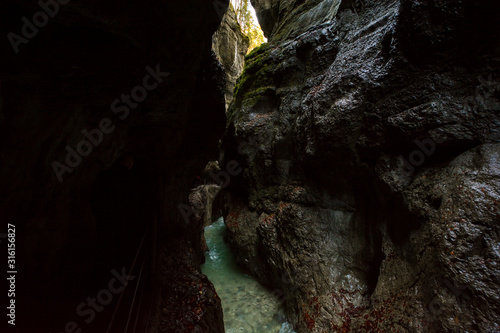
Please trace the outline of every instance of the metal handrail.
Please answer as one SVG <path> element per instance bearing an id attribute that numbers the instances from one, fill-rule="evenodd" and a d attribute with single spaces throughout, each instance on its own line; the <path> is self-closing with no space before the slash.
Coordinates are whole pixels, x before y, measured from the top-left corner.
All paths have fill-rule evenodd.
<path id="1" fill-rule="evenodd" d="M 110 333 L 110 330 L 114 322 L 117 313 L 126 288 L 123 288 L 122 293 L 121 291 L 119 299 L 112 316 L 108 327 L 106 331 L 106 333 Z M 138 258 L 143 245 L 144 241 L 149 230 L 150 229 L 146 230 L 143 236 L 140 244 L 131 267 L 129 271 L 129 275 L 131 274 L 134 268 Z"/>

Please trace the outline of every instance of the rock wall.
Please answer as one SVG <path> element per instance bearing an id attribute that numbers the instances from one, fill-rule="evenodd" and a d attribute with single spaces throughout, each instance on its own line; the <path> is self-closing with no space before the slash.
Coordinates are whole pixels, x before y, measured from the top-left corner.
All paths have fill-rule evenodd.
<path id="1" fill-rule="evenodd" d="M 371 0 L 367 1 L 291 1 L 253 0 L 260 23 L 270 41 L 247 56 L 244 72 L 237 84 L 222 151 L 222 166 L 235 159 L 243 169 L 242 175 L 233 177 L 225 193 L 227 210 L 225 219 L 229 229 L 228 238 L 240 264 L 284 299 L 289 319 L 299 332 L 495 332 L 500 330 L 498 292 L 500 271 L 499 231 L 500 167 L 500 53 L 497 15 L 488 1 Z"/>
<path id="2" fill-rule="evenodd" d="M 247 53 L 250 41 L 242 32 L 232 5 L 230 5 L 223 17 L 221 24 L 215 33 L 212 38 L 212 48 L 216 54 L 218 59 L 222 64 L 226 73 L 225 100 L 226 104 L 226 110 L 228 109 L 230 104 L 233 99 L 233 94 L 236 82 L 243 71 L 244 65 L 244 60 Z"/>
<path id="3" fill-rule="evenodd" d="M 110 243 L 131 239 L 133 251 L 147 229 L 148 274 L 142 278 L 151 282 L 143 299 L 157 308 L 142 307 L 141 322 L 156 322 L 150 332 L 192 332 L 193 325 L 204 327 L 211 332 L 223 332 L 220 303 L 210 282 L 199 273 L 201 224 L 186 224 L 178 209 L 180 203 L 187 202 L 191 182 L 210 159 L 216 158 L 218 141 L 224 131 L 224 72 L 211 49 L 211 37 L 219 25 L 222 1 L 89 1 L 8 1 L 0 4 L 1 57 L 0 72 L 0 189 L 0 219 L 5 226 L 10 222 L 17 226 L 18 295 L 18 327 L 25 325 L 25 332 L 62 331 L 68 321 L 77 320 L 82 329 L 100 333 L 104 327 L 87 327 L 75 310 L 78 304 L 105 286 L 89 286 L 93 269 L 102 254 L 95 251 L 100 225 L 91 207 L 95 198 L 92 191 L 97 176 L 119 164 L 120 156 L 130 156 L 135 162 L 127 178 L 134 182 L 133 200 L 117 204 L 116 198 L 103 198 L 101 205 L 117 208 L 112 217 L 124 217 L 123 223 L 111 231 Z M 94 322 L 110 317 L 114 308 L 114 302 Z M 170 302 L 193 296 L 193 304 Z M 121 261 L 130 258 L 121 252 Z"/>
<path id="4" fill-rule="evenodd" d="M 295 37 L 305 32 L 309 29 L 325 23 L 331 22 L 337 13 L 341 2 L 340 0 L 319 0 L 297 1 L 256 0 L 250 0 L 256 11 L 257 16 L 264 33 L 267 38 L 272 38 L 275 42 L 279 40 L 284 40 Z"/>

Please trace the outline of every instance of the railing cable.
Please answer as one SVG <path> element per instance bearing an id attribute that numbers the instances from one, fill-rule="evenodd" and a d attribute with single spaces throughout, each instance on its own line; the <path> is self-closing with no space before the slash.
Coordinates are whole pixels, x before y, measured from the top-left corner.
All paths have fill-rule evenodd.
<path id="1" fill-rule="evenodd" d="M 121 291 L 119 299 L 112 316 L 108 327 L 106 331 L 106 333 L 110 333 L 110 330 L 114 322 L 117 313 L 126 288 L 123 288 L 122 293 Z M 133 262 L 131 267 L 129 271 L 129 275 L 131 274 L 134 268 L 143 245 L 145 239 L 148 232 L 148 230 L 147 229 L 143 236 L 140 244 L 137 251 Z"/>
<path id="2" fill-rule="evenodd" d="M 144 254 L 141 267 L 138 279 L 132 300 L 131 305 L 128 316 L 124 333 L 127 333 L 134 306 L 138 289 L 141 285 L 141 281 L 144 265 L 146 258 L 146 257 Z"/>

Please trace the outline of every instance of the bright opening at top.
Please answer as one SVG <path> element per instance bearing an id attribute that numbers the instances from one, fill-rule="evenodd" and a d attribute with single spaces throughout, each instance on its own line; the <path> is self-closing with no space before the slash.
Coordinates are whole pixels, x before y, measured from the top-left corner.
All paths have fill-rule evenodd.
<path id="1" fill-rule="evenodd" d="M 267 42 L 267 39 L 265 38 L 257 19 L 256 13 L 254 9 L 249 0 L 231 0 L 231 4 L 235 10 L 238 22 L 239 23 L 243 33 L 250 39 L 250 45 L 248 49 L 248 52 L 259 46 L 263 43 Z"/>

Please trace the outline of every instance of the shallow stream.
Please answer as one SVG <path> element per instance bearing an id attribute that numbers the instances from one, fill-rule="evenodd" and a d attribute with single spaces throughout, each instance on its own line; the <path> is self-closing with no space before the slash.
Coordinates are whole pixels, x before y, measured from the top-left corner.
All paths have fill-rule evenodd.
<path id="1" fill-rule="evenodd" d="M 202 267 L 202 271 L 214 285 L 222 303 L 226 333 L 294 333 L 292 326 L 286 320 L 282 305 L 271 293 L 253 278 L 243 273 L 241 269 L 236 265 L 233 255 L 228 245 L 223 240 L 226 229 L 222 217 L 210 226 L 205 228 L 205 236 L 209 251 L 206 255 L 206 262 Z"/>

